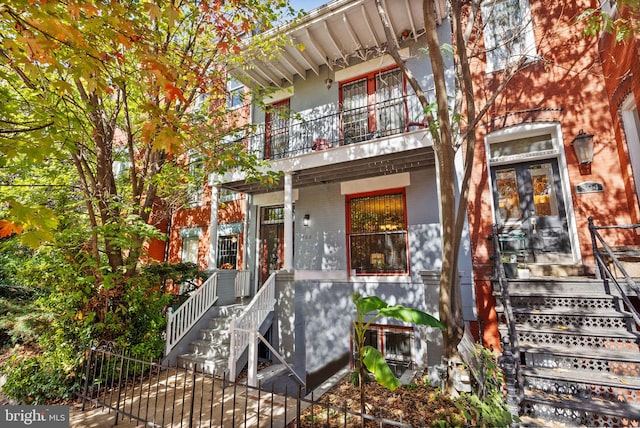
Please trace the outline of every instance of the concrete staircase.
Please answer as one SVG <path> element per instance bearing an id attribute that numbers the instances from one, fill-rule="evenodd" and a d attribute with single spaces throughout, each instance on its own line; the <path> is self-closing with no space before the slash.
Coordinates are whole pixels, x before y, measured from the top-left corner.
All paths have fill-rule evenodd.
<path id="1" fill-rule="evenodd" d="M 188 353 L 181 354 L 177 358 L 177 366 L 203 372 L 222 376 L 228 369 L 230 346 L 229 326 L 232 319 L 240 314 L 247 304 L 235 304 L 217 308 L 215 316 L 210 319 L 206 328 L 200 329 L 199 335 L 198 339 L 190 342 L 188 348 Z"/>
<path id="2" fill-rule="evenodd" d="M 621 300 L 607 292 L 602 281 L 583 278 L 539 278 L 523 280 L 509 280 L 509 293 L 519 342 L 524 381 L 524 398 L 521 404 L 521 416 L 559 422 L 567 426 L 638 426 L 640 422 L 640 335 L 630 313 L 624 310 Z M 496 293 L 501 334 L 507 334 L 500 293 Z"/>

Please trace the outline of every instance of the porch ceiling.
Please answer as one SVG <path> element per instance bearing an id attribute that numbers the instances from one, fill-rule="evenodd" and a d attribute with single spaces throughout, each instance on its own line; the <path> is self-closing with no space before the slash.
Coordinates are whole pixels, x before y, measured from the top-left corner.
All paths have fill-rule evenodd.
<path id="1" fill-rule="evenodd" d="M 231 74 L 249 86 L 263 86 L 286 87 L 292 85 L 296 77 L 306 79 L 308 71 L 320 75 L 320 66 L 325 65 L 332 71 L 350 66 L 360 60 L 365 61 L 379 56 L 386 52 L 387 40 L 374 0 L 334 0 L 312 11 L 295 24 L 286 24 L 271 31 L 273 35 L 284 34 L 288 42 L 277 58 L 252 59 L 245 67 L 230 70 Z M 389 17 L 394 35 L 401 45 L 407 39 L 416 40 L 425 33 L 422 6 L 423 0 L 382 0 L 383 7 Z M 440 21 L 446 15 L 446 0 L 434 0 Z"/>
<path id="2" fill-rule="evenodd" d="M 301 188 L 315 185 L 339 182 L 414 171 L 435 166 L 435 159 L 432 147 L 426 147 L 417 149 L 362 159 L 357 159 L 346 162 L 328 164 L 323 166 L 294 171 L 292 175 L 294 188 Z M 252 194 L 263 193 L 283 190 L 283 178 L 277 183 L 271 186 L 266 186 L 256 182 L 241 181 L 225 183 L 221 186 L 237 192 Z"/>

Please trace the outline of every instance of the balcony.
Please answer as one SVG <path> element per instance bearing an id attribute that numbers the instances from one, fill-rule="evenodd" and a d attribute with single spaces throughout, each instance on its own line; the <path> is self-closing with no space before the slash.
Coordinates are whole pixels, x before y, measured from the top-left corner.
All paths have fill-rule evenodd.
<path id="1" fill-rule="evenodd" d="M 416 96 L 412 94 L 353 109 L 341 109 L 339 105 L 326 105 L 303 112 L 292 113 L 271 123 L 257 125 L 251 134 L 238 140 L 260 159 L 268 160 L 272 170 L 292 173 L 294 186 L 298 187 L 407 172 L 433 166 L 434 160 L 431 138 L 422 121 L 422 108 Z M 257 193 L 282 188 L 282 181 L 268 187 L 261 183 L 247 180 L 240 170 L 216 178 L 224 187 L 236 192 Z"/>
<path id="2" fill-rule="evenodd" d="M 380 102 L 375 104 L 346 110 L 335 106 L 323 106 L 323 111 L 332 113 L 325 114 L 315 111 L 290 114 L 288 118 L 280 118 L 273 123 L 259 124 L 256 131 L 248 137 L 248 149 L 262 159 L 275 160 L 294 157 L 310 153 L 392 136 L 423 128 L 422 119 L 422 108 L 416 96 L 410 95 Z"/>

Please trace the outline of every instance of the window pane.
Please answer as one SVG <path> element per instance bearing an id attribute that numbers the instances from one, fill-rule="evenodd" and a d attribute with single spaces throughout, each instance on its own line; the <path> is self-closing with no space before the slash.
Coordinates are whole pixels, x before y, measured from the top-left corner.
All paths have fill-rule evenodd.
<path id="1" fill-rule="evenodd" d="M 378 132 L 380 136 L 390 135 L 395 133 L 404 131 L 406 122 L 405 118 L 404 89 L 403 76 L 401 70 L 393 70 L 388 72 L 377 74 L 376 87 L 378 122 Z"/>
<path id="2" fill-rule="evenodd" d="M 231 235 L 229 236 L 221 236 L 218 238 L 217 265 L 218 267 L 222 268 L 237 269 L 237 257 L 238 239 L 237 235 Z"/>
<path id="3" fill-rule="evenodd" d="M 551 164 L 547 163 L 530 167 L 530 171 L 532 183 L 533 199 L 536 216 L 555 216 L 559 215 L 558 204 L 555 191 L 555 187 L 553 181 L 553 174 Z"/>
<path id="4" fill-rule="evenodd" d="M 496 70 L 504 68 L 512 58 L 516 59 L 527 54 L 529 46 L 528 38 L 532 38 L 532 28 L 529 15 L 521 3 L 522 0 L 498 0 L 487 3 L 483 9 L 483 13 L 486 24 L 484 31 L 485 45 L 487 52 L 487 60 L 490 70 Z"/>
<path id="5" fill-rule="evenodd" d="M 368 197 L 354 198 L 350 200 L 351 233 L 381 232 L 388 231 L 396 231 L 405 229 L 404 212 L 404 196 L 401 192 L 396 194 L 382 195 L 372 196 Z"/>
<path id="6" fill-rule="evenodd" d="M 368 96 L 367 89 L 367 80 L 363 79 L 342 86 L 342 114 L 344 144 L 348 144 L 366 140 L 368 137 L 369 131 L 367 101 Z"/>
<path id="7" fill-rule="evenodd" d="M 267 117 L 267 145 L 266 152 L 269 159 L 279 159 L 285 157 L 289 150 L 289 103 L 287 101 L 270 107 Z"/>
<path id="8" fill-rule="evenodd" d="M 198 260 L 198 249 L 199 237 L 189 237 L 187 238 L 183 238 L 183 243 L 182 262 L 188 262 L 192 263 L 197 264 Z"/>
<path id="9" fill-rule="evenodd" d="M 385 359 L 389 360 L 404 361 L 411 361 L 411 335 L 406 332 L 402 332 L 386 331 L 385 334 L 385 352 L 384 350 Z"/>
<path id="10" fill-rule="evenodd" d="M 407 262 L 407 250 L 406 246 L 407 234 L 405 231 L 399 232 L 350 235 L 350 243 L 351 269 L 355 270 L 356 274 L 403 274 L 408 273 Z"/>
<path id="11" fill-rule="evenodd" d="M 499 216 L 501 221 L 505 222 L 509 220 L 516 220 L 521 218 L 521 214 L 518 188 L 515 169 L 506 169 L 508 170 L 496 171 L 496 184 L 498 195 Z"/>

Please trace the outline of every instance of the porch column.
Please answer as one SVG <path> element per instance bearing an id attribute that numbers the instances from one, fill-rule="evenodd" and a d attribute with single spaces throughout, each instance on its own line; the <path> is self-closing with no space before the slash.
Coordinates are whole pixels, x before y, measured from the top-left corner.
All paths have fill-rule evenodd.
<path id="1" fill-rule="evenodd" d="M 293 268 L 293 199 L 292 195 L 293 191 L 292 186 L 292 173 L 286 172 L 284 178 L 284 262 L 283 269 L 290 272 Z"/>
<path id="2" fill-rule="evenodd" d="M 217 260 L 218 230 L 218 218 L 219 196 L 219 186 L 212 184 L 211 187 L 212 191 L 211 200 L 211 206 L 209 230 L 210 241 L 209 246 L 208 269 L 211 270 L 216 268 Z"/>

